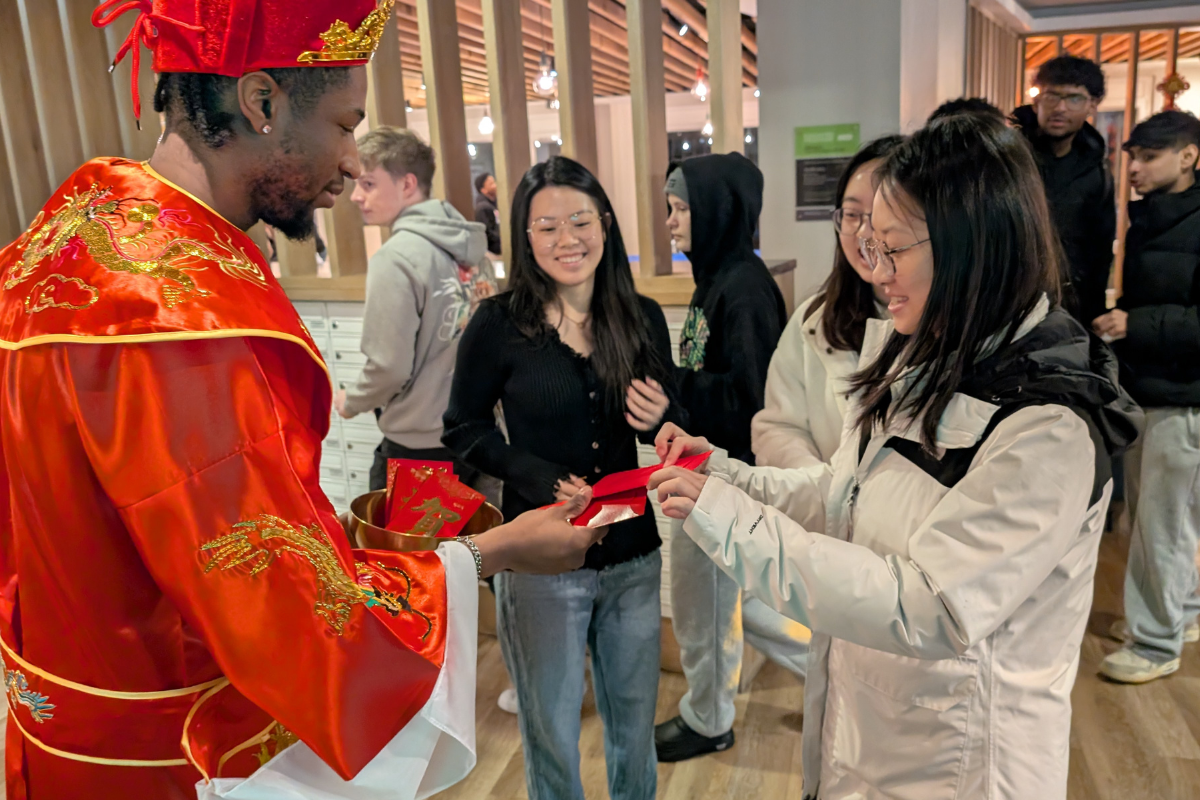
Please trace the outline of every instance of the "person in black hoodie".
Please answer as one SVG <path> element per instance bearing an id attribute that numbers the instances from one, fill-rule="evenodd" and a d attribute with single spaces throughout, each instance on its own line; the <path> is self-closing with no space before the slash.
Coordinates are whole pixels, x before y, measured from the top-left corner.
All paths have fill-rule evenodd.
<path id="1" fill-rule="evenodd" d="M 767 369 L 788 317 L 783 296 L 762 260 L 754 253 L 753 238 L 762 205 L 763 175 L 753 163 L 739 153 L 700 156 L 683 162 L 669 173 L 666 191 L 671 212 L 667 224 L 677 248 L 689 256 L 696 285 L 680 342 L 679 396 L 693 429 L 740 459 L 752 463 L 751 419 L 763 407 Z M 656 726 L 656 747 L 659 761 L 672 762 L 726 749 L 733 744 L 734 701 L 739 682 L 742 657 L 741 590 L 710 561 L 676 524 L 672 529 L 670 551 L 673 624 L 689 689 L 680 702 L 680 715 Z"/>
<path id="2" fill-rule="evenodd" d="M 1087 121 L 1105 95 L 1105 79 L 1098 63 L 1074 56 L 1060 56 L 1040 66 L 1033 83 L 1038 91 L 1032 104 L 1015 110 L 1014 119 L 1033 146 L 1045 187 L 1050 210 L 1065 253 L 1068 274 L 1062 275 L 1068 290 L 1064 292 L 1064 304 L 1086 328 L 1107 310 L 1106 294 L 1116 232 L 1116 210 L 1113 180 L 1107 160 L 1107 145 L 1102 135 Z"/>
<path id="3" fill-rule="evenodd" d="M 1113 632 L 1128 644 L 1103 660 L 1101 674 L 1124 683 L 1143 683 L 1178 670 L 1183 641 L 1200 641 L 1198 579 L 1195 557 L 1200 537 L 1200 189 L 1195 174 L 1200 153 L 1200 119 L 1179 111 L 1164 111 L 1136 126 L 1124 147 L 1130 154 L 1130 182 L 1144 198 L 1130 205 L 1124 267 L 1124 292 L 1118 308 L 1095 320 L 1094 331 L 1113 344 L 1123 369 L 1123 383 L 1147 412 L 1143 440 L 1126 458 L 1127 500 L 1134 523 L 1125 586 L 1126 623 Z"/>

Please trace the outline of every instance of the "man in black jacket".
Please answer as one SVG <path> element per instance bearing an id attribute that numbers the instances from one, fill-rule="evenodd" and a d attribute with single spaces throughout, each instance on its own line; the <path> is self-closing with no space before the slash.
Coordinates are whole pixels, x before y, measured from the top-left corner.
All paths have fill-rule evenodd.
<path id="1" fill-rule="evenodd" d="M 677 248 L 689 255 L 696 287 L 681 337 L 679 382 L 681 403 L 691 419 L 689 432 L 704 436 L 740 460 L 752 463 L 750 421 L 763 406 L 767 370 L 788 315 L 781 292 L 752 244 L 762 205 L 763 176 L 755 165 L 739 153 L 692 157 L 671 171 L 665 188 L 671 213 L 667 224 Z M 806 644 L 789 640 L 787 621 L 768 608 L 758 627 L 751 619 L 743 620 L 740 587 L 714 565 L 676 523 L 669 542 L 673 622 L 689 690 L 680 703 L 680 715 L 656 727 L 656 747 L 659 761 L 672 762 L 726 749 L 733 745 L 734 702 L 739 684 L 743 647 L 743 624 L 750 639 L 758 635 L 775 657 L 792 662 L 806 657 Z"/>
<path id="2" fill-rule="evenodd" d="M 1033 82 L 1037 92 L 1033 105 L 1016 109 L 1013 117 L 1032 144 L 1038 160 L 1052 216 L 1065 251 L 1069 273 L 1065 275 L 1067 307 L 1086 328 L 1107 309 L 1106 296 L 1116 231 L 1116 212 L 1114 186 L 1107 158 L 1107 144 L 1099 132 L 1087 121 L 1105 95 L 1105 79 L 1098 63 L 1073 56 L 1060 56 L 1041 65 Z"/>
<path id="3" fill-rule="evenodd" d="M 474 184 L 477 194 L 475 205 L 475 221 L 484 224 L 487 241 L 487 252 L 497 255 L 501 253 L 501 240 L 499 226 L 497 199 L 498 188 L 494 176 L 486 172 L 475 177 Z"/>
<path id="4" fill-rule="evenodd" d="M 1195 172 L 1200 154 L 1200 120 L 1180 111 L 1164 111 L 1136 126 L 1124 148 L 1131 154 L 1130 183 L 1144 198 L 1130 205 L 1124 267 L 1124 293 L 1118 308 L 1095 320 L 1094 331 L 1113 344 L 1121 363 L 1123 384 L 1146 410 L 1145 430 L 1140 442 L 1126 457 L 1126 497 L 1134 522 L 1125 587 L 1126 624 L 1115 632 L 1127 645 L 1104 659 L 1100 673 L 1123 683 L 1144 683 L 1178 670 L 1183 641 L 1200 641 L 1198 579 L 1195 557 L 1200 537 L 1200 191 Z"/>

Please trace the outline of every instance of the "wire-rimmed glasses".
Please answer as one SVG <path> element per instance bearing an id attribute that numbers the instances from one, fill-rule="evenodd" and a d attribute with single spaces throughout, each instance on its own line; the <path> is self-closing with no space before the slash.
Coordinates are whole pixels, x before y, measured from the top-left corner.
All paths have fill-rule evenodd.
<path id="1" fill-rule="evenodd" d="M 873 271 L 878 270 L 882 272 L 882 278 L 888 278 L 895 274 L 894 254 L 906 251 L 929 242 L 929 237 L 912 244 L 895 248 L 890 248 L 883 242 L 875 239 L 865 240 L 862 244 L 861 250 L 869 265 Z"/>
<path id="2" fill-rule="evenodd" d="M 857 236 L 864 226 L 870 224 L 871 214 L 854 209 L 838 208 L 832 212 L 832 221 L 839 234 L 850 236 Z"/>
<path id="3" fill-rule="evenodd" d="M 603 228 L 608 223 L 609 215 L 597 213 L 589 210 L 575 213 L 562 220 L 543 218 L 535 220 L 527 230 L 531 243 L 538 250 L 552 250 L 561 240 L 563 231 L 568 230 L 575 239 L 581 242 L 590 243 L 598 238 Z"/>

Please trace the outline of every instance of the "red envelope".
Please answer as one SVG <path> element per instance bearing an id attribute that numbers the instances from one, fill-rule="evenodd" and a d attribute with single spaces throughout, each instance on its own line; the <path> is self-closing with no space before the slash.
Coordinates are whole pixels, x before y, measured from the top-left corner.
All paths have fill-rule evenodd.
<path id="1" fill-rule="evenodd" d="M 417 486 L 426 478 L 438 472 L 453 475 L 453 462 L 431 461 L 427 462 L 409 459 L 388 459 L 385 502 L 385 519 L 390 519 L 394 510 L 394 501 L 397 477 L 400 470 L 412 470 L 416 472 L 405 472 L 404 492 L 409 497 L 413 496 L 417 490 Z"/>
<path id="2" fill-rule="evenodd" d="M 593 488 L 593 498 L 582 514 L 573 521 L 574 526 L 591 527 L 602 527 L 635 518 L 644 514 L 647 500 L 647 486 L 651 476 L 663 468 L 662 464 L 612 474 L 600 480 Z M 679 459 L 674 466 L 693 471 L 706 462 L 711 453 L 703 453 Z"/>
<path id="3" fill-rule="evenodd" d="M 405 470 L 400 469 L 397 478 L 397 493 L 385 527 L 390 530 L 420 535 L 451 538 L 457 535 L 486 499 L 484 495 L 459 482 L 453 475 L 441 471 L 427 476 L 427 470 L 413 469 L 409 471 L 410 477 L 428 476 L 414 484 L 404 484 Z"/>

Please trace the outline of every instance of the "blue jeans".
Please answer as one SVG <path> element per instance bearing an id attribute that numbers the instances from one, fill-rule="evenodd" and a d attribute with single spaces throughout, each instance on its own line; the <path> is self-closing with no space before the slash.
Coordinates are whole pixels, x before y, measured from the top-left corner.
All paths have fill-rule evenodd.
<path id="1" fill-rule="evenodd" d="M 585 569 L 553 577 L 504 573 L 496 576 L 499 637 L 504 658 L 517 692 L 529 800 L 585 800 L 580 777 L 579 739 L 585 680 L 585 647 L 591 650 L 594 695 L 603 724 L 609 793 L 611 800 L 653 800 L 656 793 L 656 765 L 654 723 L 660 668 L 661 605 L 660 600 L 661 554 L 655 553 L 599 571 Z"/>

